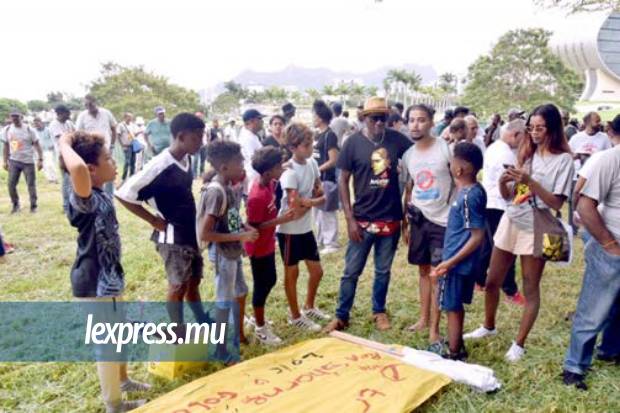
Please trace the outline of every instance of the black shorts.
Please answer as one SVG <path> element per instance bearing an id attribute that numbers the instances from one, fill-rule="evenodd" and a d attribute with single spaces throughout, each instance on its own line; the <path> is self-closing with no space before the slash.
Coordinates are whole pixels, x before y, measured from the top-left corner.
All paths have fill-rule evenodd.
<path id="1" fill-rule="evenodd" d="M 443 247 L 445 232 L 445 227 L 435 224 L 427 219 L 418 208 L 409 205 L 408 210 L 408 216 L 410 231 L 410 239 L 408 253 L 408 260 L 410 264 L 417 265 L 428 265 L 437 266 L 442 260 Z"/>
<path id="2" fill-rule="evenodd" d="M 283 262 L 287 266 L 295 266 L 301 261 L 320 261 L 317 243 L 312 231 L 302 234 L 277 234 L 278 242 Z"/>
<path id="3" fill-rule="evenodd" d="M 156 246 L 156 250 L 163 259 L 168 280 L 170 285 L 182 285 L 193 279 L 199 279 L 203 277 L 203 259 L 199 250 L 193 247 L 183 246 L 172 244 L 158 244 Z"/>

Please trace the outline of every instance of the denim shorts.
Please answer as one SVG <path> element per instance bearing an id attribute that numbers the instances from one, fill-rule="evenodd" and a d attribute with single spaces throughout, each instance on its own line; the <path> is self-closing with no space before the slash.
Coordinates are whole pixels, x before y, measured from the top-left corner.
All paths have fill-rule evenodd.
<path id="1" fill-rule="evenodd" d="M 214 243 L 209 249 L 209 260 L 214 264 L 215 272 L 215 289 L 217 302 L 233 301 L 237 298 L 247 295 L 249 290 L 244 278 L 242 262 L 241 256 L 235 259 L 226 258 L 223 254 L 218 253 Z"/>

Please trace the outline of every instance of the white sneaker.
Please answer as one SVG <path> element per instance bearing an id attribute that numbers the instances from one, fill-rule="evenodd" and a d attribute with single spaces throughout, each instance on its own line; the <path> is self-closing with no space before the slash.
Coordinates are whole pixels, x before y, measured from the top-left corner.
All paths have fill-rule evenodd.
<path id="1" fill-rule="evenodd" d="M 131 380 L 132 379 L 127 379 L 127 380 L 121 383 L 121 391 L 124 392 L 130 393 L 131 392 L 141 392 L 148 391 L 153 387 L 149 384 Z"/>
<path id="2" fill-rule="evenodd" d="M 329 321 L 332 317 L 315 307 L 314 308 L 306 309 L 302 309 L 301 312 L 302 314 L 311 319 L 317 321 Z"/>
<path id="3" fill-rule="evenodd" d="M 254 316 L 249 316 L 245 315 L 244 318 L 244 325 L 249 328 L 256 328 L 256 320 Z M 265 324 L 271 326 L 275 325 L 274 324 L 272 320 L 265 319 Z"/>
<path id="4" fill-rule="evenodd" d="M 326 255 L 334 253 L 339 251 L 339 248 L 335 247 L 329 247 L 329 246 L 320 250 L 320 255 Z"/>
<path id="5" fill-rule="evenodd" d="M 282 339 L 273 333 L 268 325 L 264 325 L 263 327 L 256 327 L 254 333 L 255 338 L 262 344 L 267 345 L 277 345 L 282 343 Z"/>
<path id="6" fill-rule="evenodd" d="M 479 328 L 469 333 L 463 335 L 464 340 L 465 339 L 479 339 L 483 338 L 497 335 L 497 329 L 495 328 L 491 330 L 487 329 L 482 324 Z"/>
<path id="7" fill-rule="evenodd" d="M 508 361 L 513 363 L 518 361 L 522 358 L 525 353 L 525 349 L 517 344 L 513 341 L 511 346 L 507 353 L 505 355 L 505 359 Z"/>
<path id="8" fill-rule="evenodd" d="M 295 319 L 289 319 L 288 324 L 296 327 L 302 329 L 314 332 L 318 332 L 321 331 L 321 326 L 313 321 L 307 317 L 302 313 L 299 318 Z"/>

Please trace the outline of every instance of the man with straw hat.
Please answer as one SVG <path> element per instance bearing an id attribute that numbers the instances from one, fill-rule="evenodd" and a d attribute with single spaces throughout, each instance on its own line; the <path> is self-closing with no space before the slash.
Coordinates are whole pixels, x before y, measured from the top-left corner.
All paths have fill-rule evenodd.
<path id="1" fill-rule="evenodd" d="M 326 332 L 345 329 L 349 323 L 349 314 L 353 304 L 358 280 L 364 269 L 370 251 L 374 246 L 375 275 L 372 296 L 372 308 L 375 325 L 380 332 L 391 328 L 385 307 L 391 272 L 392 263 L 400 236 L 400 227 L 403 215 L 398 179 L 397 163 L 404 153 L 413 143 L 400 133 L 386 127 L 389 109 L 385 99 L 380 97 L 371 97 L 365 102 L 362 112 L 364 119 L 364 128 L 350 137 L 344 142 L 337 166 L 341 171 L 338 185 L 346 222 L 349 239 L 345 259 L 345 269 L 340 283 L 339 300 L 335 319 L 325 328 Z M 353 181 L 355 200 L 351 203 L 350 185 L 351 177 Z"/>

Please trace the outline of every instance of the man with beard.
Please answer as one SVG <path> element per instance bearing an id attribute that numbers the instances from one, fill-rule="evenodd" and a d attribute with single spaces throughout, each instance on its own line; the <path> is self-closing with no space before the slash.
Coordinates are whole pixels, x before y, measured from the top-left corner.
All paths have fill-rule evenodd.
<path id="1" fill-rule="evenodd" d="M 431 132 L 433 125 L 434 109 L 423 104 L 410 106 L 406 113 L 407 123 L 411 136 L 415 143 L 403 156 L 403 163 L 410 177 L 405 190 L 405 206 L 407 214 L 403 228 L 403 238 L 409 249 L 408 260 L 410 264 L 417 265 L 419 269 L 420 317 L 416 323 L 406 329 L 411 332 L 430 329 L 429 337 L 431 344 L 429 350 L 442 354 L 443 346 L 439 331 L 438 283 L 436 278 L 431 276 L 432 269 L 442 261 L 444 238 L 454 187 L 450 170 L 451 153 L 446 142 L 442 139 L 433 137 Z"/>

